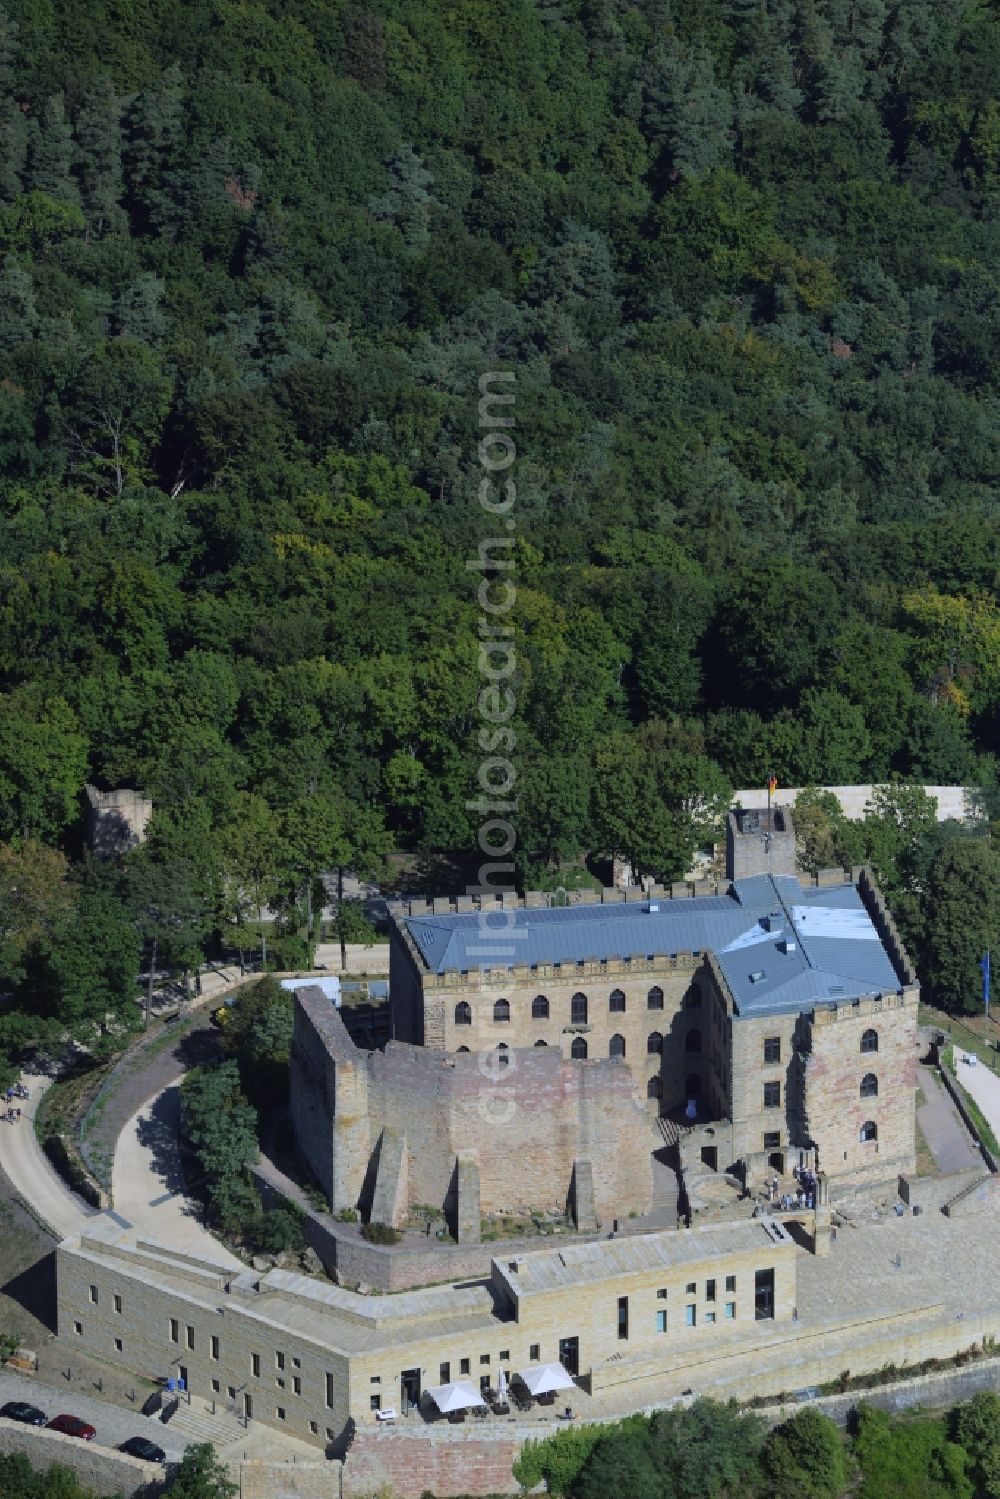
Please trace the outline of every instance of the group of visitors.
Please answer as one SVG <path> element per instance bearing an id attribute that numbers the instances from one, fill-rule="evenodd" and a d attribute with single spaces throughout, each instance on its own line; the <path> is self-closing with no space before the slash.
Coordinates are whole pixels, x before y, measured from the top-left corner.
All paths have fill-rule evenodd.
<path id="1" fill-rule="evenodd" d="M 815 1174 L 810 1168 L 796 1167 L 793 1172 L 797 1185 L 795 1193 L 781 1192 L 781 1184 L 777 1174 L 767 1182 L 768 1198 L 769 1203 L 784 1211 L 792 1211 L 798 1209 L 814 1209 L 816 1203 L 817 1183 Z"/>

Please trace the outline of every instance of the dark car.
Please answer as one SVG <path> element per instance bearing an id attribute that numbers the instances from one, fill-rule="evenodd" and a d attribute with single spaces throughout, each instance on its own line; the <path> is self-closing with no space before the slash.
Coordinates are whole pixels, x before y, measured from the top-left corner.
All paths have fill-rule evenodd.
<path id="1" fill-rule="evenodd" d="M 94 1426 L 71 1414 L 61 1414 L 47 1423 L 47 1428 L 86 1441 L 92 1441 L 96 1434 L 96 1430 Z"/>
<path id="2" fill-rule="evenodd" d="M 38 1408 L 28 1403 L 20 1401 L 11 1401 L 0 1407 L 0 1416 L 8 1419 L 35 1426 L 45 1426 L 47 1419 L 46 1414 Z"/>
<path id="3" fill-rule="evenodd" d="M 162 1448 L 145 1437 L 135 1436 L 120 1444 L 119 1450 L 140 1459 L 148 1462 L 161 1464 L 166 1462 L 166 1455 Z"/>

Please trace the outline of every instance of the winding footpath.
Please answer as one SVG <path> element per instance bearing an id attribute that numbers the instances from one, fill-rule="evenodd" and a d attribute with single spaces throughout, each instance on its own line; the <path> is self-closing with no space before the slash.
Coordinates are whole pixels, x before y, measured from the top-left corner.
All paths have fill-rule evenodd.
<path id="1" fill-rule="evenodd" d="M 54 1080 L 46 1075 L 25 1073 L 21 1080 L 29 1090 L 29 1099 L 16 1101 L 22 1110 L 21 1119 L 12 1125 L 0 1121 L 0 1166 L 22 1198 L 58 1239 L 82 1231 L 97 1212 L 67 1187 L 45 1155 L 35 1134 L 34 1119 L 44 1094 Z"/>

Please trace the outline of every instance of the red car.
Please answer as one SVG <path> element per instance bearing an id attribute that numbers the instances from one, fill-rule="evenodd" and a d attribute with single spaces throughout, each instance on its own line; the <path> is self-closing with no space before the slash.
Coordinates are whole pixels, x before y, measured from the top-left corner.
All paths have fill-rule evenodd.
<path id="1" fill-rule="evenodd" d="M 51 1429 L 66 1435 L 79 1438 L 85 1441 L 92 1441 L 96 1434 L 95 1427 L 75 1416 L 68 1414 L 61 1414 L 47 1423 L 47 1429 Z"/>

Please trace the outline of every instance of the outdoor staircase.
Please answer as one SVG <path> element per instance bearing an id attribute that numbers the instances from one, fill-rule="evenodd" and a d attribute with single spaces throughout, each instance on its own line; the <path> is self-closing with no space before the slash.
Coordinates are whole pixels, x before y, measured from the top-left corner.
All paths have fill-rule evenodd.
<path id="1" fill-rule="evenodd" d="M 942 1212 L 947 1217 L 958 1216 L 965 1212 L 978 1210 L 980 1203 L 985 1203 L 995 1195 L 998 1180 L 990 1174 L 975 1177 L 942 1205 Z"/>
<path id="2" fill-rule="evenodd" d="M 676 1146 L 680 1137 L 680 1128 L 676 1122 L 670 1119 L 659 1117 L 656 1122 L 664 1144 L 668 1147 Z"/>
<path id="3" fill-rule="evenodd" d="M 223 1446 L 245 1437 L 246 1430 L 242 1423 L 227 1405 L 218 1402 L 214 1415 L 203 1399 L 195 1397 L 189 1406 L 183 1398 L 165 1429 L 191 1443 L 208 1441 L 217 1446 Z"/>

